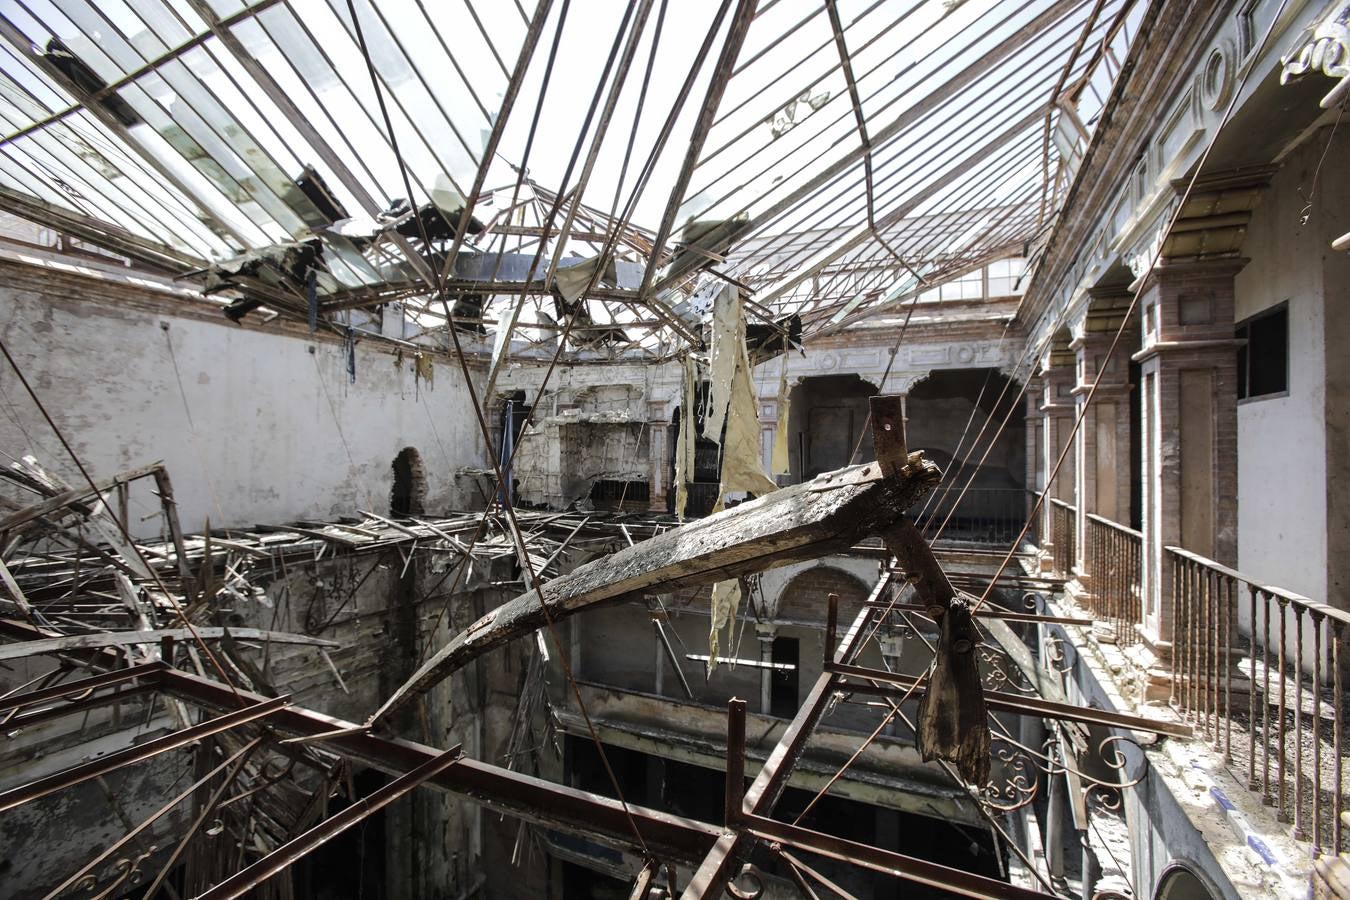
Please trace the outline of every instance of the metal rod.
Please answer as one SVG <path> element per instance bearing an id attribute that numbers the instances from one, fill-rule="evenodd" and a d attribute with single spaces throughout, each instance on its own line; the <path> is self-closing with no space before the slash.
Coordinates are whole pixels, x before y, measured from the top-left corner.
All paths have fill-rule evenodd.
<path id="1" fill-rule="evenodd" d="M 1045 717 L 1115 728 L 1122 728 L 1184 738 L 1192 737 L 1192 729 L 1186 726 L 1142 717 L 1049 701 L 1040 698 L 995 691 L 985 691 L 986 704 L 990 710 Z M 895 687 L 880 689 L 887 695 L 912 688 L 919 680 L 911 676 L 852 665 L 832 663 L 826 666 L 827 671 L 843 676 L 887 683 Z M 839 685 L 840 690 L 870 693 L 874 691 L 864 685 L 846 682 Z M 926 690 L 920 684 L 915 693 Z"/>
<path id="2" fill-rule="evenodd" d="M 744 819 L 747 828 L 759 837 L 910 881 L 974 898 L 1018 898 L 1043 900 L 1053 896 L 998 880 L 951 868 L 891 851 L 819 832 L 746 812 Z"/>
<path id="3" fill-rule="evenodd" d="M 117 850 L 194 793 L 242 755 L 251 751 L 262 741 L 261 736 L 248 743 L 227 758 L 182 792 L 163 805 L 160 809 L 137 825 L 121 838 L 109 846 L 46 895 L 42 900 L 55 900 L 103 861 L 115 854 Z"/>
<path id="4" fill-rule="evenodd" d="M 261 737 L 250 742 L 225 778 L 202 807 L 165 862 L 154 880 L 144 893 L 143 900 L 152 900 L 187 846 L 207 819 L 216 809 L 221 799 L 243 771 L 248 760 L 261 742 Z"/>
<path id="5" fill-rule="evenodd" d="M 87 678 L 0 699 L 0 712 L 46 702 L 61 697 L 93 690 L 161 672 L 165 666 L 158 662 L 152 662 L 124 669 L 115 670 Z"/>
<path id="6" fill-rule="evenodd" d="M 0 794 L 0 812 L 4 812 L 29 802 L 126 766 L 184 746 L 206 737 L 273 714 L 289 705 L 289 696 L 284 696 L 258 702 L 244 708 L 147 742 L 124 749 L 30 782 Z"/>
<path id="7" fill-rule="evenodd" d="M 404 774 L 330 818 L 281 846 L 274 851 L 198 896 L 197 900 L 227 900 L 241 896 L 285 869 L 314 849 L 398 799 L 428 780 L 443 772 L 460 760 L 460 753 L 457 747 L 440 754 L 415 769 Z"/>
<path id="8" fill-rule="evenodd" d="M 464 796 L 499 813 L 622 846 L 637 846 L 621 802 L 466 758 L 425 783 Z M 356 724 L 293 705 L 278 710 L 268 721 L 269 728 L 280 737 L 301 737 L 327 733 L 333 736 L 324 742 L 324 750 L 395 776 L 413 770 L 442 752 L 411 741 L 381 737 Z M 722 829 L 717 826 L 629 804 L 626 811 L 640 821 L 643 836 L 652 853 L 664 859 L 696 861 L 709 851 Z M 218 682 L 171 668 L 160 675 L 160 687 L 174 697 L 214 709 L 230 709 L 236 704 L 232 690 Z M 245 701 L 263 700 L 260 695 L 239 690 Z"/>
<path id="9" fill-rule="evenodd" d="M 823 715 L 827 704 L 836 687 L 837 677 L 832 673 L 823 671 L 766 761 L 743 799 L 743 810 L 761 815 L 771 814 L 786 786 L 792 770 L 803 751 L 812 731 Z M 755 843 L 755 837 L 741 830 L 721 835 L 694 874 L 682 895 L 685 900 L 720 897 L 726 886 L 738 871 L 739 863 L 747 858 Z M 862 646 L 866 623 L 875 614 L 871 608 L 865 606 L 857 615 L 851 628 L 835 655 L 836 660 L 847 659 Z M 890 586 L 893 578 L 888 572 L 878 582 L 868 600 L 877 600 Z"/>
<path id="10" fill-rule="evenodd" d="M 746 702 L 737 698 L 732 698 L 728 703 L 728 723 L 724 817 L 724 823 L 729 828 L 737 827 L 741 819 L 744 791 L 746 736 Z"/>

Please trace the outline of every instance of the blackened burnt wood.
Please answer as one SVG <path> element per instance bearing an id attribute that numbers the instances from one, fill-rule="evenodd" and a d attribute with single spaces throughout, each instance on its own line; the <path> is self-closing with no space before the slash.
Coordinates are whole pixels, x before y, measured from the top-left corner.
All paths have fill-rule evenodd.
<path id="1" fill-rule="evenodd" d="M 876 462 L 826 473 L 809 482 L 785 488 L 634 545 L 580 567 L 498 607 L 468 627 L 433 656 L 372 716 L 371 723 L 423 692 L 480 655 L 546 625 L 548 614 L 555 622 L 583 610 L 618 603 L 657 589 L 664 593 L 757 572 L 771 566 L 847 550 L 865 536 L 886 531 L 942 477 L 937 465 L 916 452 L 892 476 L 881 478 Z"/>
<path id="2" fill-rule="evenodd" d="M 941 629 L 926 692 L 920 699 L 916 727 L 916 746 L 925 762 L 937 758 L 952 763 L 966 782 L 982 788 L 988 781 L 991 763 L 991 738 L 987 717 L 987 710 L 975 648 L 980 641 L 969 607 L 963 599 L 955 599 L 940 620 Z"/>
<path id="3" fill-rule="evenodd" d="M 930 615 L 940 624 L 940 634 L 926 691 L 920 700 L 916 725 L 916 745 L 925 761 L 937 758 L 952 763 L 967 782 L 981 787 L 988 781 L 991 759 L 991 738 L 976 648 L 982 638 L 973 620 L 969 604 L 955 592 L 930 547 L 912 523 L 904 519 L 884 534 L 884 540 Z"/>

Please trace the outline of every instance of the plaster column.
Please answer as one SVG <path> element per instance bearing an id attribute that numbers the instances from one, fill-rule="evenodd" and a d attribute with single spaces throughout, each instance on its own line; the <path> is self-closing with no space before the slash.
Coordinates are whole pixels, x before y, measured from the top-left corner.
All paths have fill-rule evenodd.
<path id="1" fill-rule="evenodd" d="M 670 425 L 664 401 L 650 401 L 648 406 L 649 452 L 649 510 L 655 512 L 665 512 L 667 507 L 667 475 L 669 464 L 668 438 Z"/>
<path id="2" fill-rule="evenodd" d="M 1075 504 L 1075 457 L 1070 451 L 1051 482 L 1051 473 L 1069 442 L 1076 412 L 1073 391 L 1077 381 L 1073 355 L 1065 343 L 1064 348 L 1051 350 L 1050 363 L 1043 371 L 1041 400 L 1039 409 L 1043 419 L 1042 466 L 1046 497 L 1042 507 L 1040 524 L 1045 540 L 1045 548 L 1053 548 L 1052 508 L 1051 499 L 1057 499 L 1071 505 Z"/>
<path id="3" fill-rule="evenodd" d="M 760 679 L 761 701 L 760 714 L 770 716 L 772 693 L 772 680 L 773 670 L 770 665 L 773 659 L 773 644 L 776 637 L 777 626 L 773 624 L 756 623 L 756 635 L 760 645 L 760 661 L 765 664 L 760 670 Z"/>
<path id="4" fill-rule="evenodd" d="M 1039 409 L 1043 392 L 1043 384 L 1039 374 L 1028 377 L 1027 387 L 1025 392 L 1026 470 L 1025 484 L 1028 491 L 1026 502 L 1026 515 L 1030 517 L 1036 502 L 1034 494 L 1044 490 L 1044 454 L 1043 445 L 1045 432 L 1043 412 Z M 1051 535 L 1040 525 L 1044 522 L 1043 513 L 1037 513 L 1038 521 L 1031 532 L 1039 549 L 1045 551 Z"/>
<path id="5" fill-rule="evenodd" d="M 1140 363 L 1142 429 L 1143 621 L 1139 629 L 1157 661 L 1169 660 L 1173 642 L 1172 569 L 1163 548 L 1176 545 L 1231 567 L 1236 561 L 1237 426 L 1236 421 L 1236 341 L 1233 336 L 1234 277 L 1247 260 L 1226 257 L 1218 260 L 1181 262 L 1167 260 L 1143 276 L 1141 350 L 1133 357 Z"/>
<path id="6" fill-rule="evenodd" d="M 1077 383 L 1074 388 L 1076 415 L 1083 415 L 1083 423 L 1075 436 L 1075 485 L 1078 541 L 1075 562 L 1081 586 L 1092 591 L 1086 556 L 1089 513 L 1118 523 L 1128 524 L 1130 517 L 1130 475 L 1129 452 L 1131 439 L 1129 365 L 1130 342 L 1123 337 L 1114 355 L 1108 360 L 1107 354 L 1120 320 L 1119 316 L 1102 315 L 1090 308 L 1080 335 L 1070 344 L 1076 354 Z M 1097 386 L 1091 406 L 1087 405 L 1088 395 L 1095 381 Z M 1131 295 L 1118 293 L 1110 299 L 1129 301 Z"/>

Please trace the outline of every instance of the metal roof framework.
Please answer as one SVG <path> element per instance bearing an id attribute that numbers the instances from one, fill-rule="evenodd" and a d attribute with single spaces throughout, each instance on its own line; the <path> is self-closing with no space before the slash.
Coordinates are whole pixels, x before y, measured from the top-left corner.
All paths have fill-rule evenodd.
<path id="1" fill-rule="evenodd" d="M 487 295 L 478 325 L 509 323 L 516 353 L 547 345 L 561 326 L 536 315 L 566 259 L 612 254 L 644 267 L 636 286 L 592 283 L 579 331 L 563 342 L 573 358 L 596 353 L 585 329 L 610 334 L 603 355 L 668 358 L 697 342 L 698 324 L 675 312 L 711 269 L 745 288 L 750 318 L 769 322 L 800 314 L 806 335 L 837 330 L 915 299 L 921 291 L 999 258 L 1032 253 L 1051 223 L 1133 36 L 1140 5 L 1131 0 L 848 0 L 703 3 L 678 10 L 694 24 L 674 31 L 666 0 L 642 0 L 626 8 L 598 83 L 566 83 L 566 52 L 585 36 L 596 52 L 614 25 L 590 21 L 580 4 L 496 4 L 467 0 L 431 6 L 422 0 L 8 0 L 0 12 L 0 207 L 155 266 L 183 273 L 278 245 L 320 238 L 323 274 L 317 289 L 320 320 L 343 320 L 344 310 L 402 299 L 427 330 L 444 329 L 443 292 Z M 489 225 L 425 244 L 406 227 L 428 203 L 448 218 L 466 206 Z M 308 317 L 304 284 L 240 279 L 233 287 L 285 315 Z M 594 98 L 575 135 L 535 134 L 540 109 L 569 92 Z M 504 251 L 539 258 L 507 291 L 493 277 L 459 277 L 465 260 Z M 553 193 L 532 182 L 530 164 L 575 137 L 576 149 Z M 595 171 L 599 148 L 626 141 L 619 179 Z M 656 102 L 652 82 L 684 76 L 671 108 Z M 663 211 L 650 231 L 633 222 L 642 205 Z M 664 122 L 654 139 L 635 140 L 640 124 Z M 707 31 L 697 53 L 677 43 Z M 514 180 L 510 195 L 483 187 Z"/>

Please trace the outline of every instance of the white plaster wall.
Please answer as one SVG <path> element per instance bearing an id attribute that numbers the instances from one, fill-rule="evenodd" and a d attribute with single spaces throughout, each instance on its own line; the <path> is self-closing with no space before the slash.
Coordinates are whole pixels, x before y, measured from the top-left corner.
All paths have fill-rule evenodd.
<path id="1" fill-rule="evenodd" d="M 479 493 L 471 478 L 454 474 L 461 465 L 483 465 L 482 441 L 461 376 L 452 363 L 437 359 L 433 386 L 415 385 L 409 360 L 396 368 L 393 354 L 369 341 L 357 344 L 357 381 L 349 384 L 342 346 L 308 337 L 244 329 L 223 319 L 173 316 L 157 311 L 152 297 L 146 303 L 94 300 L 98 285 L 66 280 L 43 282 L 42 294 L 11 281 L 0 289 L 0 334 L 95 479 L 162 459 L 172 478 L 185 530 L 200 530 L 208 516 L 214 528 L 353 514 L 358 508 L 387 512 L 392 481 L 392 460 L 407 445 L 420 451 L 427 479 L 426 509 L 433 512 L 472 505 Z M 7 365 L 0 367 L 0 450 L 17 457 L 28 453 L 75 484 L 79 475 Z M 132 527 L 145 535 L 159 532 L 159 521 L 132 515 Z M 140 514 L 152 512 L 153 497 L 142 496 Z"/>
<path id="2" fill-rule="evenodd" d="M 1289 395 L 1239 402 L 1238 409 L 1238 570 L 1259 580 L 1321 600 L 1326 597 L 1327 553 L 1327 492 L 1325 402 L 1324 288 L 1321 259 L 1325 248 L 1314 228 L 1301 224 L 1306 195 L 1325 141 L 1312 140 L 1296 151 L 1276 175 L 1253 216 L 1243 250 L 1251 262 L 1237 275 L 1235 319 L 1240 320 L 1287 300 L 1289 305 Z"/>

